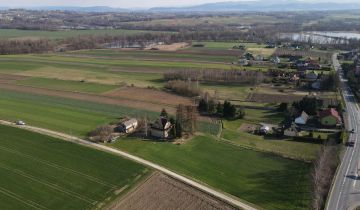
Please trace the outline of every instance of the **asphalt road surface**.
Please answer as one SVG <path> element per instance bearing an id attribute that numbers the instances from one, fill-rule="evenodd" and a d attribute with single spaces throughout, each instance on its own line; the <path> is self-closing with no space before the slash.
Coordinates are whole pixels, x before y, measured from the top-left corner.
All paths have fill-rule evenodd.
<path id="1" fill-rule="evenodd" d="M 343 74 L 341 67 L 337 58 L 337 54 L 334 54 L 332 59 L 334 67 L 338 72 L 340 76 L 342 92 L 346 103 L 347 120 L 348 124 L 347 129 L 351 130 L 354 129 L 354 133 L 351 133 L 349 140 L 352 141 L 356 141 L 353 147 L 348 146 L 341 161 L 341 164 L 338 169 L 333 185 L 332 189 L 331 189 L 326 207 L 326 210 L 341 210 L 356 209 L 357 206 L 360 206 L 360 171 L 358 175 L 358 166 L 360 158 L 360 147 L 359 143 L 360 135 L 360 112 L 359 107 L 353 94 Z"/>

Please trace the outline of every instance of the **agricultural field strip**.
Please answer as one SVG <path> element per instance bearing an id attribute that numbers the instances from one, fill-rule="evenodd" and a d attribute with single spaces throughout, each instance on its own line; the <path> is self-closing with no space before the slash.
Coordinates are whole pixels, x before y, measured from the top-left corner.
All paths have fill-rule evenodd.
<path id="1" fill-rule="evenodd" d="M 94 200 L 85 196 L 70 190 L 64 188 L 59 186 L 56 184 L 43 180 L 42 180 L 27 173 L 18 169 L 10 167 L 0 162 L 0 169 L 4 169 L 9 171 L 13 173 L 21 176 L 31 180 L 34 182 L 37 182 L 43 185 L 58 191 L 66 194 L 70 196 L 75 197 L 87 203 L 94 205 L 99 201 L 95 200 Z"/>
<path id="2" fill-rule="evenodd" d="M 10 153 L 27 158 L 37 162 L 41 163 L 50 167 L 69 172 L 73 174 L 81 176 L 83 178 L 96 183 L 113 189 L 117 189 L 119 187 L 118 186 L 111 184 L 105 181 L 81 172 L 68 168 L 62 166 L 43 159 L 37 158 L 33 156 L 19 152 L 19 151 L 11 149 L 6 147 L 0 146 L 0 150 Z"/>
<path id="3" fill-rule="evenodd" d="M 49 209 L 44 206 L 35 202 L 22 197 L 8 190 L 1 187 L 0 188 L 0 193 L 1 193 L 18 201 L 30 207 L 32 207 L 36 209 L 42 210 L 43 209 Z"/>
<path id="4" fill-rule="evenodd" d="M 205 65 L 203 64 L 205 63 L 191 62 L 161 61 L 163 62 L 153 61 L 139 60 L 139 62 L 134 62 L 131 60 L 110 60 L 106 61 L 105 59 L 100 59 L 96 60 L 87 58 L 78 58 L 62 56 L 42 57 L 42 56 L 27 55 L 25 56 L 4 56 L 0 58 L 1 60 L 4 59 L 8 60 L 36 62 L 42 61 L 49 62 L 54 63 L 52 62 L 57 62 L 61 64 L 84 64 L 104 66 L 115 67 L 123 67 L 134 68 L 138 67 L 155 68 L 160 68 L 165 69 L 169 68 L 173 69 L 190 68 L 201 69 L 205 68 L 210 69 L 231 69 L 232 64 L 212 64 L 209 63 Z"/>
<path id="5" fill-rule="evenodd" d="M 255 210 L 255 208 L 232 197 L 216 190 L 210 188 L 192 180 L 181 175 L 171 171 L 161 166 L 156 164 L 125 152 L 102 145 L 87 141 L 70 135 L 59 132 L 52 131 L 47 129 L 30 126 L 23 126 L 20 128 L 27 130 L 45 135 L 51 136 L 57 138 L 67 141 L 74 142 L 74 143 L 89 147 L 121 156 L 134 161 L 145 165 L 160 171 L 176 179 L 192 186 L 200 190 L 218 198 L 233 205 L 237 206 L 246 210 Z M 13 123 L 6 121 L 0 120 L 0 124 L 8 126 L 17 127 Z"/>
<path id="6" fill-rule="evenodd" d="M 111 60 L 124 60 L 145 61 L 164 62 L 175 62 L 173 63 L 180 62 L 198 63 L 203 64 L 219 64 L 230 65 L 230 63 L 228 62 L 219 62 L 211 61 L 199 60 L 189 59 L 169 58 L 150 58 L 142 57 L 141 55 L 137 57 L 131 56 L 124 56 L 112 58 L 108 56 L 91 55 L 77 54 L 55 54 L 55 56 L 69 57 L 74 58 L 87 58 L 92 59 Z M 234 59 L 235 61 L 235 56 Z"/>
<path id="7" fill-rule="evenodd" d="M 5 89 L 18 91 L 23 92 L 29 92 L 31 93 L 36 92 L 36 94 L 45 95 L 56 96 L 60 93 L 60 97 L 75 99 L 79 97 L 83 98 L 82 99 L 80 100 L 86 100 L 91 101 L 105 103 L 101 100 L 111 100 L 111 103 L 106 103 L 104 104 L 120 105 L 125 100 L 131 103 L 131 101 L 136 102 L 146 103 L 150 105 L 158 105 L 165 106 L 171 108 L 175 108 L 176 106 L 171 104 L 161 103 L 154 101 L 146 101 L 137 99 L 122 97 L 116 96 L 118 97 L 112 97 L 104 95 L 93 94 L 89 93 L 81 93 L 73 91 L 59 90 L 55 89 L 41 88 L 27 85 L 13 84 L 1 83 L 0 81 L 0 89 L 4 88 Z M 30 87 L 32 88 L 32 90 L 26 89 Z M 68 94 L 72 94 L 71 98 Z M 84 98 L 85 96 L 87 98 L 85 99 Z M 42 93 L 37 93 L 40 92 Z"/>

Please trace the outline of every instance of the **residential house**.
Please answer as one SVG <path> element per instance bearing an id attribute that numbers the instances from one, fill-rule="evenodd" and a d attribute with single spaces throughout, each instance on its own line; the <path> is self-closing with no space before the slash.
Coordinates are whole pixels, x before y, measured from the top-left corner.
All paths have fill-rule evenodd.
<path id="1" fill-rule="evenodd" d="M 255 58 L 256 61 L 264 61 L 265 57 L 264 59 L 264 56 L 260 55 L 257 55 Z"/>
<path id="2" fill-rule="evenodd" d="M 304 111 L 303 111 L 300 116 L 295 119 L 295 124 L 301 125 L 305 125 L 307 122 L 309 118 L 309 115 Z"/>
<path id="3" fill-rule="evenodd" d="M 127 120 L 121 123 L 116 130 L 121 131 L 119 132 L 127 133 L 127 134 L 135 132 L 138 126 L 138 122 L 137 119 L 133 118 L 128 120 Z"/>
<path id="4" fill-rule="evenodd" d="M 295 124 L 292 124 L 292 125 L 284 130 L 284 136 L 295 137 L 299 136 L 300 131 L 299 127 Z"/>
<path id="5" fill-rule="evenodd" d="M 249 65 L 249 60 L 245 59 L 239 59 L 238 62 L 238 64 L 242 66 L 246 66 Z"/>
<path id="6" fill-rule="evenodd" d="M 165 117 L 161 117 L 153 123 L 151 124 L 150 131 L 151 136 L 158 138 L 163 139 L 169 138 L 170 134 L 170 132 L 173 126 Z"/>
<path id="7" fill-rule="evenodd" d="M 341 124 L 341 118 L 339 114 L 334 108 L 330 108 L 322 111 L 318 114 L 321 125 L 328 127 L 333 127 L 337 125 Z"/>

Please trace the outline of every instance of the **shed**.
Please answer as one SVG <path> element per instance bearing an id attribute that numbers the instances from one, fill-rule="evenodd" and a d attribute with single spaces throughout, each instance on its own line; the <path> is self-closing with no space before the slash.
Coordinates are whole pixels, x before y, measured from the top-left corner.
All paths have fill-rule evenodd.
<path id="1" fill-rule="evenodd" d="M 300 130 L 296 125 L 297 124 L 292 124 L 292 125 L 284 130 L 284 135 L 287 136 L 291 137 L 295 137 L 299 136 Z"/>

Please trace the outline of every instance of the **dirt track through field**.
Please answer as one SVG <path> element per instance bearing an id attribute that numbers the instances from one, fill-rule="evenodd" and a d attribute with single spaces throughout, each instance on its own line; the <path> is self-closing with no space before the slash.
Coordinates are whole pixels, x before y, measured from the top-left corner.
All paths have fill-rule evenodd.
<path id="1" fill-rule="evenodd" d="M 224 210 L 237 209 L 213 197 L 177 180 L 156 171 L 147 181 L 118 201 L 115 201 L 107 210 L 119 210 L 123 209 L 132 210 L 137 210 L 141 209 L 154 210 L 181 209 L 194 210 L 202 209 L 211 210 L 220 209 Z"/>
<path id="2" fill-rule="evenodd" d="M 175 113 L 175 109 L 176 105 L 169 103 L 162 103 L 157 101 L 155 97 L 152 102 L 150 101 L 142 100 L 142 92 L 140 91 L 135 95 L 139 97 L 137 98 L 135 97 L 129 98 L 118 96 L 116 97 L 104 96 L 93 94 L 75 92 L 67 91 L 53 90 L 49 89 L 32 87 L 28 86 L 0 83 L 0 89 L 3 89 L 15 91 L 29 93 L 66 98 L 80 100 L 88 101 L 105 104 L 123 106 L 152 111 L 160 112 L 162 108 L 166 108 L 169 113 Z"/>

